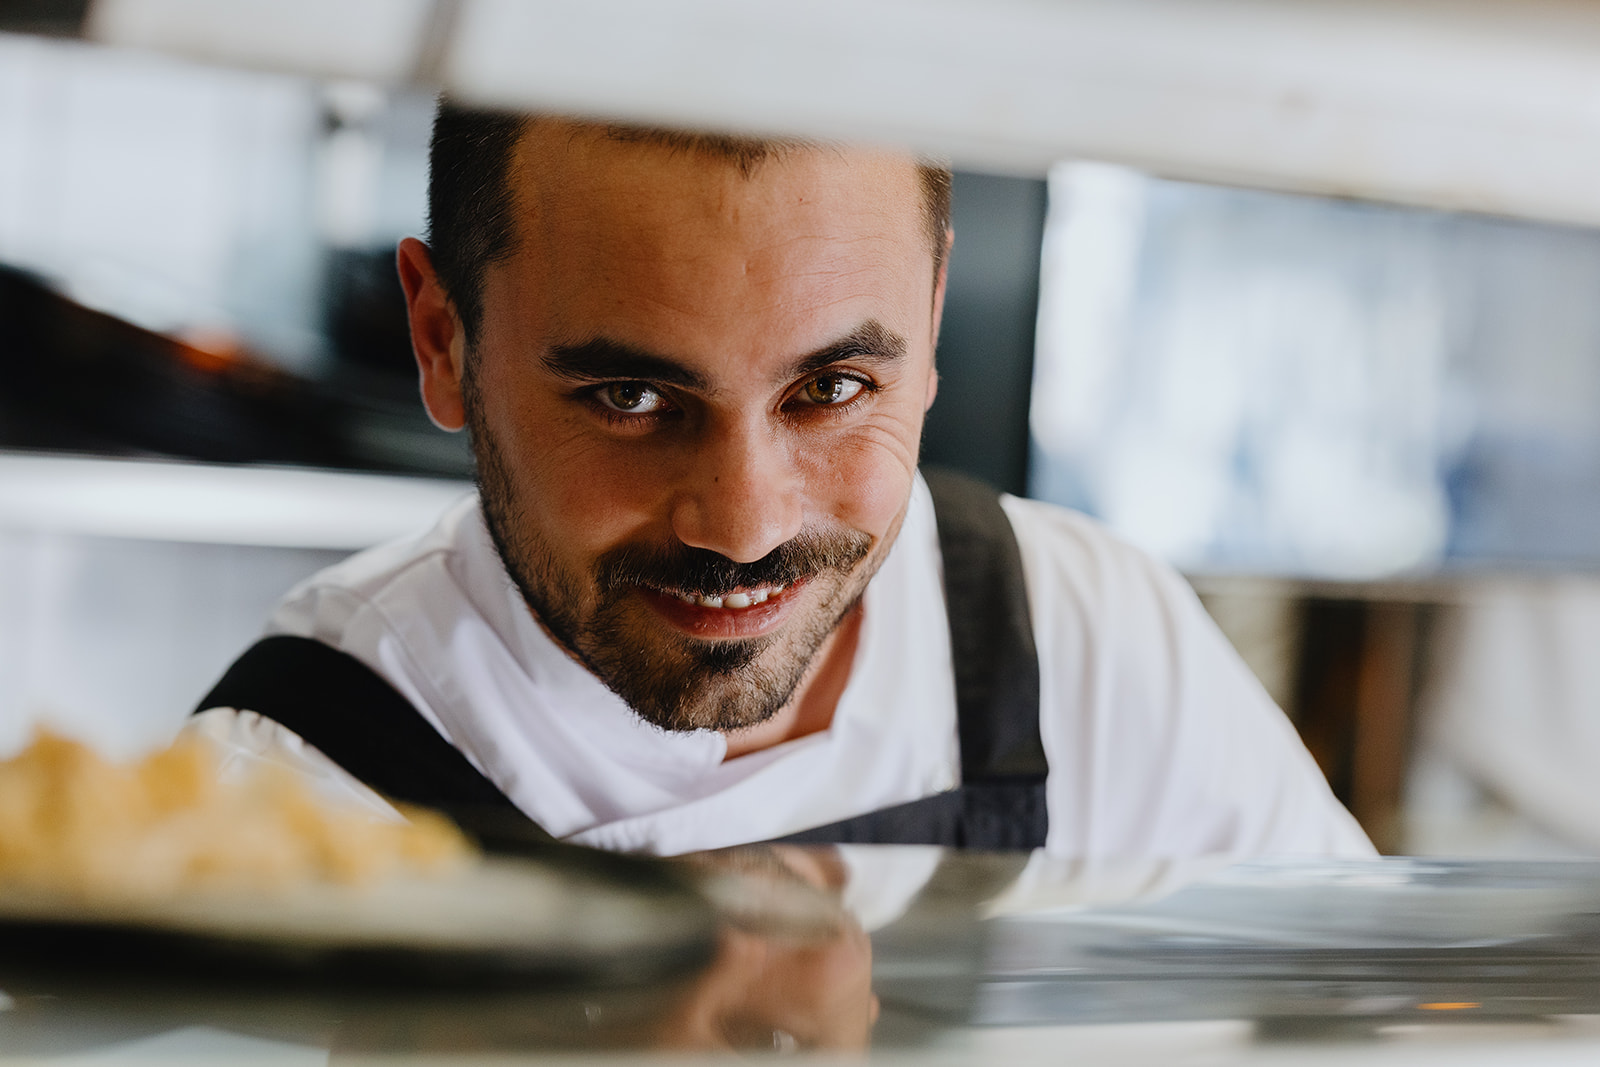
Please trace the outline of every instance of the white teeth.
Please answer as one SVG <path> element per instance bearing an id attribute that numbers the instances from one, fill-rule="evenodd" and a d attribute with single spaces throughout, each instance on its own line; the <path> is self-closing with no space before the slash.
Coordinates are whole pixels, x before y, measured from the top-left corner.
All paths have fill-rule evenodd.
<path id="1" fill-rule="evenodd" d="M 742 609 L 763 603 L 785 591 L 786 586 L 770 586 L 743 592 L 734 592 L 722 596 L 710 595 L 699 595 L 676 590 L 666 591 L 671 595 L 684 602 L 708 608 L 721 609 Z"/>

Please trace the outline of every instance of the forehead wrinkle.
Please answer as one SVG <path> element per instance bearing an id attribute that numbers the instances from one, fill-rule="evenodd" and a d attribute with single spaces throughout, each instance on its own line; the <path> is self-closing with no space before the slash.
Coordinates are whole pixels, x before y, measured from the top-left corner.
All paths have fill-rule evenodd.
<path id="1" fill-rule="evenodd" d="M 564 137 L 540 136 L 536 129 L 519 144 L 520 180 L 514 183 L 523 235 L 536 231 L 546 249 L 560 240 L 561 217 L 568 215 L 600 222 L 603 229 L 616 218 L 603 191 L 581 177 L 598 178 L 611 193 L 623 195 L 622 204 L 645 208 L 644 225 L 620 236 L 645 243 L 686 263 L 713 267 L 723 249 L 688 250 L 673 247 L 673 238 L 695 219 L 714 222 L 731 237 L 727 248 L 746 243 L 741 273 L 749 275 L 756 260 L 768 257 L 783 258 L 785 247 L 814 242 L 832 243 L 842 249 L 887 245 L 870 256 L 874 263 L 893 263 L 908 250 L 924 253 L 919 210 L 901 211 L 874 204 L 857 204 L 849 214 L 861 221 L 870 220 L 876 232 L 861 234 L 857 226 L 833 227 L 807 225 L 788 210 L 770 211 L 774 199 L 793 203 L 787 190 L 763 185 L 760 174 L 746 178 L 722 160 L 667 159 L 669 170 L 688 163 L 700 170 L 703 196 L 654 196 L 638 182 L 647 156 L 664 154 L 659 146 L 608 143 L 587 129 L 567 129 Z M 632 156 L 615 161 L 588 158 L 620 147 Z M 807 208 L 830 200 L 827 191 L 799 198 Z M 805 225 L 805 233 L 792 232 L 796 222 Z M 786 159 L 768 161 L 781 167 Z"/>
<path id="2" fill-rule="evenodd" d="M 780 281 L 784 279 L 824 279 L 837 282 L 846 282 L 866 278 L 874 282 L 867 296 L 890 296 L 891 280 L 898 276 L 897 266 L 905 260 L 905 252 L 895 234 L 870 234 L 850 237 L 826 234 L 788 236 L 759 247 L 743 257 L 744 275 L 771 276 Z M 819 262 L 799 249 L 810 244 L 824 244 L 831 252 L 825 262 Z M 802 260 L 807 266 L 795 267 L 787 262 L 793 257 Z M 919 260 L 927 254 L 919 244 L 913 250 Z"/>
<path id="3" fill-rule="evenodd" d="M 871 263 L 843 267 L 835 265 L 786 270 L 775 267 L 754 267 L 741 258 L 721 269 L 694 270 L 685 276 L 666 275 L 657 285 L 632 287 L 626 302 L 634 313 L 666 315 L 681 323 L 706 322 L 722 323 L 758 318 L 765 314 L 804 315 L 806 308 L 815 311 L 863 303 L 877 317 L 901 302 L 895 286 L 880 283 L 880 269 Z M 786 284 L 768 285 L 765 275 L 774 274 Z M 699 260 L 684 260 L 687 265 L 710 266 Z M 921 301 L 917 294 L 907 292 L 906 299 Z"/>

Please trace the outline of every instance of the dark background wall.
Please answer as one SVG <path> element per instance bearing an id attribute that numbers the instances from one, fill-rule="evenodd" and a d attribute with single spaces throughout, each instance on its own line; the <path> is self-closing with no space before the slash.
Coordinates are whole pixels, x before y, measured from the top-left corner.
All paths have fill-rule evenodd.
<path id="1" fill-rule="evenodd" d="M 925 427 L 923 461 L 964 470 L 1008 491 L 1022 495 L 1026 488 L 1028 441 L 1027 421 L 1038 297 L 1040 252 L 1046 206 L 1046 186 L 1044 181 L 957 172 L 954 184 L 953 225 L 956 235 L 937 360 L 941 378 L 938 396 Z"/>

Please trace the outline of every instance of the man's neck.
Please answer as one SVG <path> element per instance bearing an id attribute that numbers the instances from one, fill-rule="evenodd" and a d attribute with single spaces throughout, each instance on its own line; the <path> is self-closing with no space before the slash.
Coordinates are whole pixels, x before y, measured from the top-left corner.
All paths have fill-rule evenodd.
<path id="1" fill-rule="evenodd" d="M 859 602 L 822 645 L 791 700 L 771 718 L 754 726 L 726 732 L 727 745 L 725 761 L 828 729 L 851 672 L 859 637 L 863 609 Z"/>

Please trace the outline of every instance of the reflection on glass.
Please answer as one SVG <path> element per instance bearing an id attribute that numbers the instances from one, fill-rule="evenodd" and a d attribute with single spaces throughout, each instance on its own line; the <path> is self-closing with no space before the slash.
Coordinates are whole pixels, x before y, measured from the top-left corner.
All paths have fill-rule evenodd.
<path id="1" fill-rule="evenodd" d="M 537 982 L 491 983 L 462 972 L 443 984 L 403 969 L 379 982 L 336 982 L 308 971 L 291 982 L 244 981 L 167 969 L 116 974 L 68 960 L 31 974 L 0 950 L 0 1055 L 51 1056 L 174 1047 L 184 1033 L 220 1048 L 252 1041 L 257 1062 L 302 1062 L 308 1051 L 331 1049 L 333 1063 L 396 1055 L 619 1050 L 785 1052 L 922 1050 L 984 1040 L 997 1027 L 1045 1026 L 1049 1052 L 1060 1053 L 1073 1025 L 1194 1020 L 1239 1020 L 1243 1045 L 1252 1033 L 1275 1040 L 1338 1031 L 1370 1039 L 1389 1026 L 1600 1014 L 1600 865 L 1593 863 L 1474 863 L 1406 859 L 1249 863 L 1092 863 L 1016 855 L 944 852 L 931 873 L 915 853 L 887 849 L 871 864 L 858 864 L 837 850 L 769 847 L 691 858 L 705 877 L 743 883 L 743 904 L 727 920 L 711 963 L 666 972 L 547 975 Z M 860 892 L 903 888 L 896 862 L 923 875 L 902 915 L 869 935 L 837 907 L 848 880 L 870 878 Z"/>

